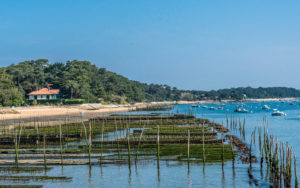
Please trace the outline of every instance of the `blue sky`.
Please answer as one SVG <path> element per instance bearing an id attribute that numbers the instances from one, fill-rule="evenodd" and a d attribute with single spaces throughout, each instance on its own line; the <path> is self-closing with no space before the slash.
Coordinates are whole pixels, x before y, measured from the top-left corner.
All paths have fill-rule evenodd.
<path id="1" fill-rule="evenodd" d="M 28 0 L 24 1 L 16 0 L 0 0 L 0 65 L 4 66 L 26 60 L 42 58 L 46 58 L 53 62 L 61 62 L 74 59 L 91 61 L 92 63 L 123 75 L 131 79 L 149 83 L 167 84 L 182 89 L 194 89 L 205 90 L 246 86 L 258 87 L 277 86 L 286 86 L 300 88 L 298 73 L 300 69 L 300 1 L 295 1 L 253 0 L 249 1 L 231 0 L 202 1 L 196 0 L 102 0 Z"/>

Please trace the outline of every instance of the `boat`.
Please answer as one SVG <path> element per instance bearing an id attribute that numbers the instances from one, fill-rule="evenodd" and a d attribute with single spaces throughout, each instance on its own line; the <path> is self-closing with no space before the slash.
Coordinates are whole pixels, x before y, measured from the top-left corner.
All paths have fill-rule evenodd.
<path id="1" fill-rule="evenodd" d="M 265 105 L 261 108 L 264 110 L 270 110 L 271 108 L 267 105 Z"/>
<path id="2" fill-rule="evenodd" d="M 237 108 L 244 107 L 247 105 L 243 103 L 236 106 L 239 107 Z"/>
<path id="3" fill-rule="evenodd" d="M 278 110 L 274 110 L 276 111 L 273 111 L 271 115 L 274 116 L 285 116 L 286 114 L 285 113 Z"/>
<path id="4" fill-rule="evenodd" d="M 218 109 L 224 109 L 224 107 L 222 106 L 218 106 Z"/>
<path id="5" fill-rule="evenodd" d="M 234 112 L 241 113 L 248 113 L 249 111 L 244 108 L 238 108 L 234 110 Z"/>
<path id="6" fill-rule="evenodd" d="M 207 106 L 203 106 L 201 107 L 207 109 L 209 107 Z"/>
<path id="7" fill-rule="evenodd" d="M 210 107 L 209 110 L 216 110 L 216 108 L 214 107 Z"/>
<path id="8" fill-rule="evenodd" d="M 192 105 L 192 107 L 200 107 L 197 105 Z"/>

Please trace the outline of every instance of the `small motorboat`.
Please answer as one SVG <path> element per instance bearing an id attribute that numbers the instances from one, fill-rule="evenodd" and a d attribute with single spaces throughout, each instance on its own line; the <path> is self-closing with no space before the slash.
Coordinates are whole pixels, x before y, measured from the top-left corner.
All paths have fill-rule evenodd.
<path id="1" fill-rule="evenodd" d="M 196 105 L 192 105 L 192 107 L 193 107 L 195 108 L 200 106 Z"/>
<path id="2" fill-rule="evenodd" d="M 216 110 L 218 108 L 212 107 L 210 107 L 209 110 Z"/>
<path id="3" fill-rule="evenodd" d="M 243 103 L 236 106 L 239 107 L 237 108 L 244 107 L 247 105 Z"/>
<path id="4" fill-rule="evenodd" d="M 285 116 L 286 114 L 285 113 L 278 110 L 274 110 L 276 111 L 273 111 L 271 115 L 274 116 Z"/>
<path id="5" fill-rule="evenodd" d="M 224 107 L 222 106 L 218 106 L 218 109 L 224 109 Z"/>
<path id="6" fill-rule="evenodd" d="M 207 109 L 209 107 L 207 106 L 202 106 L 202 108 Z"/>
<path id="7" fill-rule="evenodd" d="M 244 108 L 238 108 L 234 110 L 234 112 L 241 113 L 248 113 L 249 111 Z"/>
<path id="8" fill-rule="evenodd" d="M 264 110 L 270 110 L 271 108 L 267 105 L 265 105 L 261 108 Z"/>

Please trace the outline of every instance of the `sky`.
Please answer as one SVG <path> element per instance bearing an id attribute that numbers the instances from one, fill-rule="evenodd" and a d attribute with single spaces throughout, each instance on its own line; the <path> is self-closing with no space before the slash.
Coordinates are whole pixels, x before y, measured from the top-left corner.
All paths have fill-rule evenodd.
<path id="1" fill-rule="evenodd" d="M 300 1 L 252 0 L 217 0 L 213 1 L 197 0 L 74 0 L 0 0 L 0 66 L 5 66 L 27 60 L 45 58 L 52 62 L 64 62 L 68 60 L 87 60 L 96 65 L 125 76 L 130 79 L 148 83 L 165 84 L 182 89 L 206 90 L 237 87 L 259 87 L 286 86 L 300 89 L 299 75 L 300 69 Z"/>

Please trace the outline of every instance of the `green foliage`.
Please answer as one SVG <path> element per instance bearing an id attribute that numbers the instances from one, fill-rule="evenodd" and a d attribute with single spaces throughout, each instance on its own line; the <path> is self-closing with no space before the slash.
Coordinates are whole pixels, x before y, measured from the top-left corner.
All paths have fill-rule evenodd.
<path id="1" fill-rule="evenodd" d="M 0 105 L 5 106 L 14 106 L 21 105 L 25 102 L 23 100 L 24 92 L 22 88 L 15 85 L 12 79 L 13 78 L 11 75 L 7 74 L 4 68 L 1 68 L 0 71 Z"/>
<path id="2" fill-rule="evenodd" d="M 130 80 L 127 78 L 112 72 L 108 71 L 104 68 L 99 68 L 87 61 L 79 61 L 75 60 L 64 63 L 48 63 L 48 59 L 39 59 L 37 60 L 25 61 L 15 65 L 11 65 L 4 68 L 0 68 L 0 105 L 5 106 L 14 105 L 16 106 L 24 104 L 24 100 L 28 98 L 27 94 L 32 91 L 45 87 L 49 83 L 53 84 L 53 88 L 61 89 L 61 97 L 64 99 L 70 99 L 70 101 L 66 100 L 63 101 L 64 104 L 79 104 L 88 102 L 115 103 L 120 103 L 122 104 L 136 102 L 163 101 L 194 100 L 213 99 L 242 99 L 244 94 L 251 98 L 293 97 L 300 97 L 300 91 L 292 88 L 277 87 L 267 88 L 253 88 L 249 87 L 243 88 L 237 88 L 207 91 L 185 90 L 180 90 L 174 87 L 172 89 L 169 85 L 147 84 Z M 62 100 L 55 100 L 51 101 L 43 102 L 38 101 L 39 104 L 60 104 Z"/>
<path id="3" fill-rule="evenodd" d="M 63 99 L 63 104 L 71 105 L 72 104 L 83 104 L 87 101 L 83 99 L 65 99 L 64 101 Z"/>
<path id="4" fill-rule="evenodd" d="M 38 104 L 37 100 L 33 100 L 32 103 L 33 106 L 36 106 Z"/>
<path id="5" fill-rule="evenodd" d="M 282 87 L 270 87 L 266 88 L 258 87 L 260 88 L 242 87 L 238 87 L 240 88 L 222 89 L 215 91 L 214 90 L 210 91 L 192 91 L 192 92 L 195 96 L 199 96 L 199 99 L 230 99 L 239 100 L 243 99 L 243 95 L 246 95 L 247 98 L 277 98 L 296 97 L 294 98 L 300 97 L 300 91 L 296 89 L 292 88 Z"/>
<path id="6" fill-rule="evenodd" d="M 85 99 L 55 99 L 51 100 L 27 100 L 26 103 L 30 105 L 59 105 L 63 104 L 67 105 L 78 104 L 82 104 L 87 103 L 89 102 Z M 91 101 L 94 102 L 99 102 L 97 101 Z"/>

